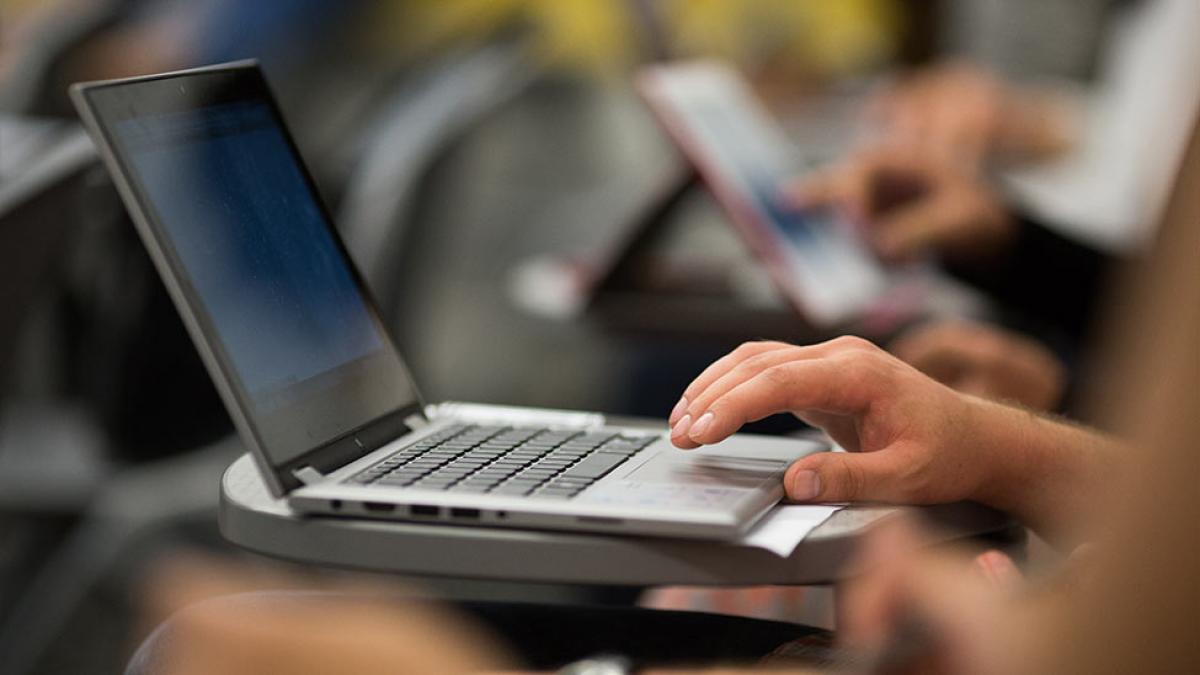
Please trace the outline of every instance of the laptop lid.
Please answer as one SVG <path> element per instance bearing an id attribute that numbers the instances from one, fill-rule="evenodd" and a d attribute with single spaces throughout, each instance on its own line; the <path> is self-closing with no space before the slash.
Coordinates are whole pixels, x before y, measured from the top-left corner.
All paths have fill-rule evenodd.
<path id="1" fill-rule="evenodd" d="M 407 432 L 407 419 L 422 413 L 421 399 L 321 201 L 256 63 L 243 62 L 149 77 L 81 84 L 72 87 L 72 96 L 242 436 L 277 496 L 299 486 L 306 466 L 324 474 Z"/>

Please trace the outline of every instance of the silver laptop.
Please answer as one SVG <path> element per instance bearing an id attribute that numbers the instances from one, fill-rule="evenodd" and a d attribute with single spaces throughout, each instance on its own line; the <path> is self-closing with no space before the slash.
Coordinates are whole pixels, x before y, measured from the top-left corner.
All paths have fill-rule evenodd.
<path id="1" fill-rule="evenodd" d="M 260 71 L 252 61 L 155 76 L 75 85 L 71 93 L 244 441 L 272 491 L 300 512 L 351 517 L 727 539 L 742 532 L 782 497 L 781 475 L 795 458 L 828 448 L 814 441 L 738 435 L 720 444 L 689 453 L 672 448 L 662 431 L 608 426 L 602 415 L 463 404 L 425 405 L 317 196 Z"/>

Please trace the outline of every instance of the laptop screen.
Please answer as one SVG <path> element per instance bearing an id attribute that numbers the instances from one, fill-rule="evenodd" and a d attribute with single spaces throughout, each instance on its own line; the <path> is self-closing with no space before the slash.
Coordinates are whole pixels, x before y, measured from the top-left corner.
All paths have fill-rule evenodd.
<path id="1" fill-rule="evenodd" d="M 279 466 L 382 415 L 412 405 L 417 397 L 402 365 L 335 234 L 264 87 L 213 87 L 194 80 L 174 98 L 153 90 L 169 80 L 117 85 L 88 91 L 101 124 L 164 250 L 212 349 L 217 354 L 272 464 Z"/>

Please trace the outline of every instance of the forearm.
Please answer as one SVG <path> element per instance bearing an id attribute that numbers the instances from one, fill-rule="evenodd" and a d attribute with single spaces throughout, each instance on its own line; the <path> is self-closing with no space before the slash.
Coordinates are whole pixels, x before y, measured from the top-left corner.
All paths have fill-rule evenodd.
<path id="1" fill-rule="evenodd" d="M 1072 545 L 1080 534 L 1079 526 L 1090 504 L 1094 504 L 1106 478 L 1117 475 L 1126 455 L 1117 441 L 1098 432 L 1022 409 L 988 401 L 975 400 L 975 422 L 970 425 L 972 437 L 964 442 L 974 442 L 979 456 L 987 458 L 977 500 L 1011 514 L 1042 535 L 1060 545 Z"/>

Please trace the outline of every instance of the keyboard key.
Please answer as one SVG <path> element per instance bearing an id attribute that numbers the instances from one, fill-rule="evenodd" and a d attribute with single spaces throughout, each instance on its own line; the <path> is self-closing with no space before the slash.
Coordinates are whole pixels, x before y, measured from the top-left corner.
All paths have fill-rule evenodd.
<path id="1" fill-rule="evenodd" d="M 574 463 L 575 460 L 553 459 L 548 458 L 540 461 L 533 466 L 538 467 L 560 469 L 564 468 Z"/>
<path id="2" fill-rule="evenodd" d="M 510 496 L 523 496 L 529 494 L 532 490 L 534 486 L 523 485 L 503 484 L 492 490 L 491 494 Z"/>
<path id="3" fill-rule="evenodd" d="M 544 490 L 539 490 L 529 495 L 532 498 L 568 499 L 574 496 L 576 492 L 568 492 L 549 490 L 542 489 Z"/>
<path id="4" fill-rule="evenodd" d="M 598 452 L 585 458 L 578 464 L 568 469 L 563 475 L 567 477 L 580 478 L 597 478 L 601 477 L 626 460 L 626 455 Z"/>
<path id="5" fill-rule="evenodd" d="M 658 437 L 625 437 L 606 431 L 583 432 L 489 425 L 457 425 L 437 432 L 399 450 L 349 480 L 359 484 L 408 485 L 429 488 L 445 487 L 456 490 L 482 492 L 501 485 L 508 494 L 521 494 L 536 487 L 547 495 L 582 490 L 628 457 L 654 441 Z"/>
<path id="6" fill-rule="evenodd" d="M 453 492 L 474 493 L 487 493 L 491 491 L 491 485 L 486 485 L 458 483 L 449 487 L 448 490 Z"/>

